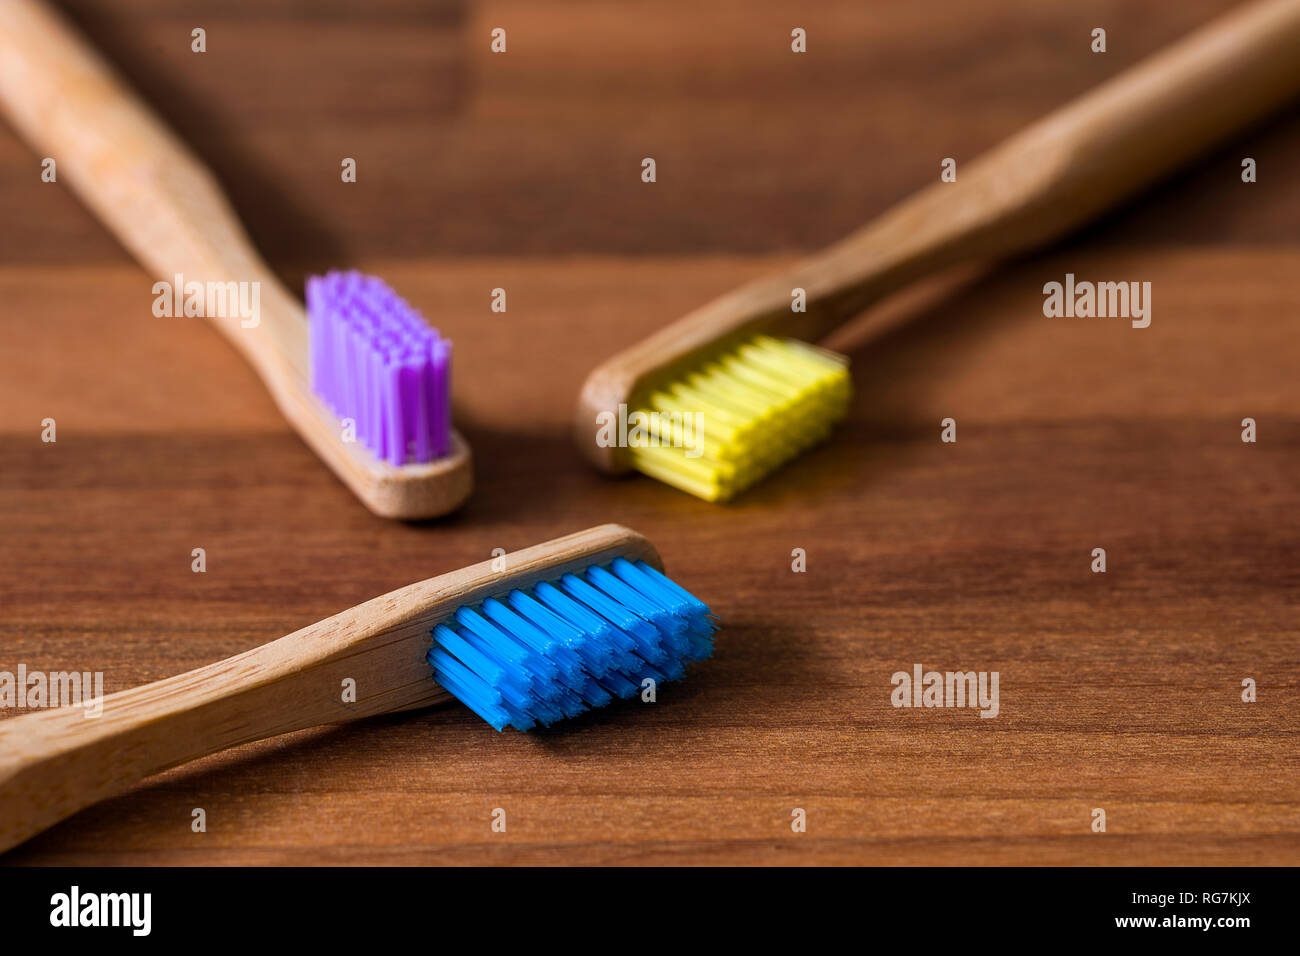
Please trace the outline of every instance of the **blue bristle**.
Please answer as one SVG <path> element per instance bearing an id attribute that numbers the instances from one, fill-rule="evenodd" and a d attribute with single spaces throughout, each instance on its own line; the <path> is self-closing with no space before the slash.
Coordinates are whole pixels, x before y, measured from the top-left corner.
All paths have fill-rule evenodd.
<path id="1" fill-rule="evenodd" d="M 549 582 L 541 582 L 534 588 L 534 595 L 555 613 L 575 626 L 588 640 L 589 646 L 606 649 L 615 660 L 636 650 L 636 642 L 603 619 L 589 608 L 565 594 Z"/>
<path id="2" fill-rule="evenodd" d="M 714 623 L 707 606 L 646 563 L 618 558 L 606 566 L 596 566 L 496 598 L 489 598 L 476 607 L 462 607 L 432 630 L 433 646 L 426 656 L 439 683 L 500 732 L 508 725 L 520 730 L 553 723 L 639 692 L 646 678 L 662 683 L 682 678 L 688 663 L 712 656 Z"/>
<path id="3" fill-rule="evenodd" d="M 439 683 L 499 731 L 512 724 L 523 729 L 517 721 L 526 719 L 527 715 L 508 707 L 500 695 L 457 660 L 440 648 L 434 648 L 429 653 L 428 659 L 435 669 Z"/>
<path id="4" fill-rule="evenodd" d="M 629 698 L 640 690 L 639 684 L 633 682 L 627 677 L 619 673 L 612 671 L 598 677 L 598 683 L 617 698 Z"/>
<path id="5" fill-rule="evenodd" d="M 520 640 L 533 650 L 560 668 L 562 677 L 567 684 L 573 679 L 579 679 L 583 669 L 582 662 L 575 653 L 559 644 L 546 633 L 493 598 L 483 602 L 484 614 L 503 630 Z"/>
<path id="6" fill-rule="evenodd" d="M 573 653 L 577 655 L 586 671 L 594 673 L 606 671 L 615 652 L 607 644 L 584 641 L 582 632 L 530 596 L 516 589 L 508 595 L 510 606 Z"/>

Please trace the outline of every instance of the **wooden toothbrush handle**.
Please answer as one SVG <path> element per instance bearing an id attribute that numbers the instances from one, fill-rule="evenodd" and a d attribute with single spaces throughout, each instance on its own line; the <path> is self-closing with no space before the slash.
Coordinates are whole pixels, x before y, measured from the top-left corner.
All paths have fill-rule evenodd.
<path id="1" fill-rule="evenodd" d="M 177 276 L 182 277 L 181 302 L 188 300 L 191 283 L 199 283 L 206 315 L 209 300 L 220 314 L 208 319 L 251 363 L 286 420 L 342 481 L 377 515 L 410 520 L 437 516 L 456 508 L 472 490 L 472 457 L 467 443 L 453 430 L 450 454 L 427 463 L 392 466 L 372 455 L 362 443 L 345 440 L 338 420 L 311 390 L 305 309 L 261 260 L 211 174 L 55 11 L 38 0 L 0 0 L 0 111 L 44 156 L 54 160 L 59 183 L 67 182 L 149 272 L 150 285 L 140 288 L 140 315 L 170 300 L 174 309 L 159 322 L 205 321 L 175 311 Z M 230 307 L 233 294 L 240 308 Z"/>
<path id="2" fill-rule="evenodd" d="M 1300 92 L 1300 0 L 1263 0 L 1232 11 L 1063 107 L 968 164 L 958 163 L 956 183 L 936 182 L 863 229 L 845 238 L 795 270 L 790 279 L 804 286 L 820 308 L 809 309 L 807 329 L 789 309 L 787 287 L 783 322 L 791 335 L 809 332 L 818 339 L 876 300 L 922 276 L 959 262 L 991 261 L 1018 254 L 1059 237 L 1134 194 L 1232 134 L 1272 112 Z"/>
<path id="3" fill-rule="evenodd" d="M 123 83 L 108 64 L 52 9 L 38 0 L 3 0 L 0 4 L 0 109 L 37 150 L 55 161 L 58 180 L 67 182 L 149 272 L 152 281 L 173 283 L 178 273 L 188 282 L 258 282 L 261 319 L 256 327 L 244 327 L 238 315 L 212 321 L 247 358 L 274 392 L 290 371 L 307 381 L 307 335 L 303 309 L 261 260 L 211 174 Z M 153 307 L 154 295 L 146 289 L 141 292 L 141 310 Z"/>
<path id="4" fill-rule="evenodd" d="M 645 561 L 662 571 L 662 561 L 651 543 L 632 529 L 607 523 L 399 588 L 286 636 L 223 661 L 101 698 L 98 717 L 79 704 L 0 720 L 0 853 L 82 808 L 122 792 L 154 773 L 234 746 L 301 729 L 441 703 L 451 698 L 435 681 L 425 655 L 432 645 L 431 628 L 463 607 L 619 557 Z M 344 680 L 350 680 L 353 699 L 344 700 Z M 189 826 L 183 818 L 159 826 Z"/>
<path id="5" fill-rule="evenodd" d="M 91 707 L 76 703 L 0 721 L 0 853 L 82 808 L 125 791 L 152 774 L 234 746 L 301 729 L 432 704 L 448 699 L 422 658 L 430 642 L 425 631 L 395 637 L 391 647 L 362 656 L 338 650 L 337 643 L 348 640 L 346 613 L 229 659 L 160 681 L 108 695 Z M 343 679 L 356 681 L 356 701 L 343 702 Z M 159 826 L 189 826 L 188 820 L 178 819 Z"/>
<path id="6" fill-rule="evenodd" d="M 885 295 L 925 275 L 959 262 L 997 259 L 1027 250 L 1083 223 L 1235 131 L 1269 113 L 1300 91 L 1300 0 L 1265 0 L 1232 11 L 1048 116 L 976 160 L 958 161 L 956 182 L 939 182 L 939 157 L 935 158 L 934 183 L 860 230 L 782 274 L 762 278 L 709 303 L 607 362 L 589 379 L 583 412 L 604 408 L 609 395 L 633 395 L 638 384 L 729 337 L 767 332 L 816 341 Z M 806 290 L 807 312 L 791 312 L 792 289 Z M 592 454 L 589 422 L 578 422 L 582 445 Z"/>

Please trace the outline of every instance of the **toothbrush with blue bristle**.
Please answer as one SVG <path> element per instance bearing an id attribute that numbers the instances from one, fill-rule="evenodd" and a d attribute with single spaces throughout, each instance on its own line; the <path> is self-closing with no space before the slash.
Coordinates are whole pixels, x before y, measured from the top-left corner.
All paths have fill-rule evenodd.
<path id="1" fill-rule="evenodd" d="M 460 505 L 473 489 L 470 448 L 450 423 L 450 344 L 380 279 L 336 272 L 308 284 L 309 316 L 258 255 L 212 175 L 56 12 L 39 0 L 5 0 L 0 3 L 0 109 L 42 155 L 54 160 L 58 183 L 66 181 L 155 278 L 154 293 L 165 306 L 175 299 L 178 316 L 205 315 L 251 363 L 285 418 L 338 477 L 375 513 L 387 517 L 414 519 L 441 515 Z"/>
<path id="2" fill-rule="evenodd" d="M 666 576 L 655 548 L 638 533 L 617 525 L 603 525 L 404 587 L 232 658 L 90 702 L 99 712 L 92 720 L 86 706 L 72 705 L 0 721 L 0 853 L 84 807 L 130 788 L 148 775 L 230 747 L 302 729 L 439 704 L 455 698 L 497 730 L 544 727 L 622 699 L 659 700 L 658 686 L 681 678 L 689 664 L 712 656 L 715 623 L 707 606 Z"/>

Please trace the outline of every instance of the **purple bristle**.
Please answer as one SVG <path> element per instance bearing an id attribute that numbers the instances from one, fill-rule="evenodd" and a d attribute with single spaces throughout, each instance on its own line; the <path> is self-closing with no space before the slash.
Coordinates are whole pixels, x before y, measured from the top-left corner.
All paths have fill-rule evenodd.
<path id="1" fill-rule="evenodd" d="M 306 290 L 311 387 L 338 418 L 355 420 L 357 439 L 379 458 L 394 466 L 426 462 L 450 453 L 451 440 L 450 413 L 450 377 L 451 345 L 381 279 L 352 271 L 308 277 Z"/>

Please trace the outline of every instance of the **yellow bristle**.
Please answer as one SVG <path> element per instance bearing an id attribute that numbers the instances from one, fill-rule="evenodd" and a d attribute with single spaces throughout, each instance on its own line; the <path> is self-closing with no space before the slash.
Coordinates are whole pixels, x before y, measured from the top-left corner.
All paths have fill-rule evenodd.
<path id="1" fill-rule="evenodd" d="M 641 472 L 708 501 L 728 500 L 827 435 L 834 424 L 845 416 L 852 393 L 846 357 L 794 340 L 759 335 L 648 393 L 634 417 L 647 422 L 645 439 L 629 443 L 632 463 Z M 682 417 L 687 414 L 697 415 L 694 427 Z"/>

